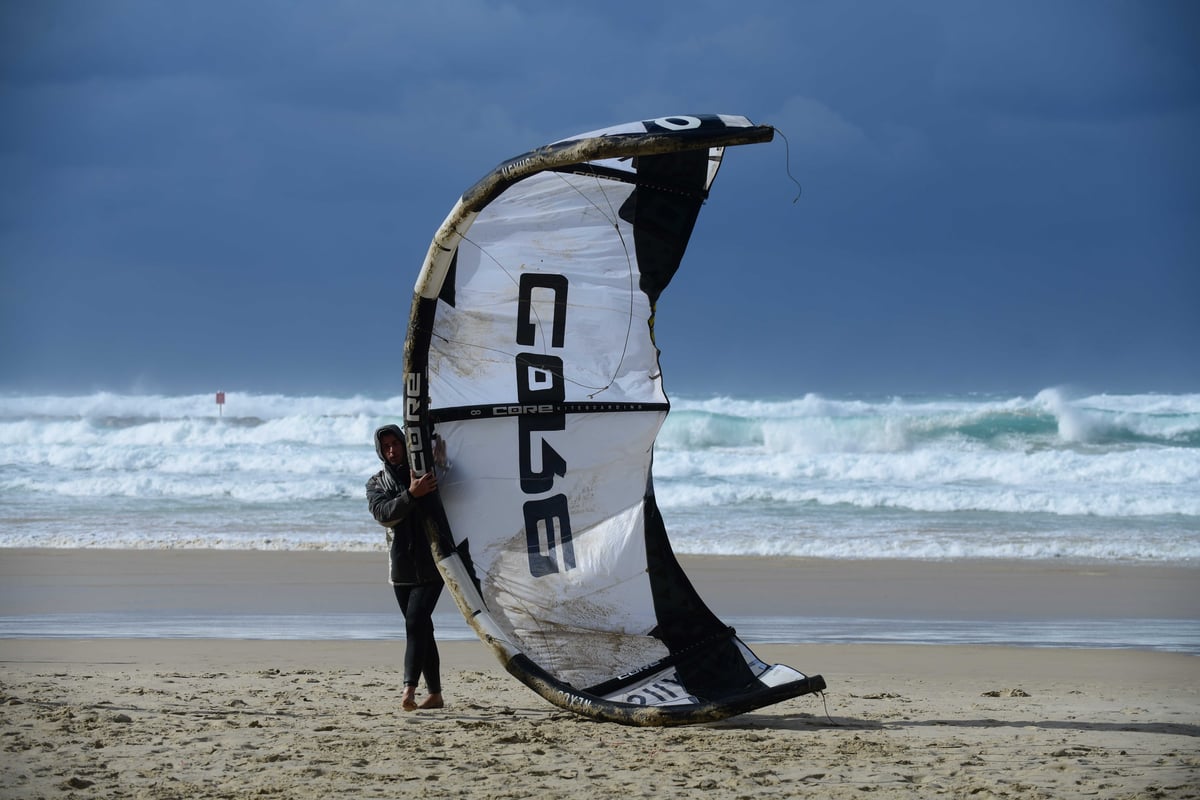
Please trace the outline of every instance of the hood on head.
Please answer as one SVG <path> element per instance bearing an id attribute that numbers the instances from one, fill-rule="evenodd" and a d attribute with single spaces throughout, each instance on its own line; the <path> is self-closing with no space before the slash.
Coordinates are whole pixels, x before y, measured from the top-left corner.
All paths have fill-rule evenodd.
<path id="1" fill-rule="evenodd" d="M 402 430 L 397 424 L 389 424 L 379 427 L 374 434 L 374 440 L 376 453 L 380 460 L 386 465 L 387 461 L 382 450 L 381 441 L 381 437 L 383 433 L 388 432 L 392 433 L 403 442 L 405 437 Z"/>

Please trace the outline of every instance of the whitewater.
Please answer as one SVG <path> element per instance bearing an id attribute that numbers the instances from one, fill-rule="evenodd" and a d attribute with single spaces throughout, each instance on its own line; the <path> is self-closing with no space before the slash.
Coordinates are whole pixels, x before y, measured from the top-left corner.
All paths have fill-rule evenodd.
<path id="1" fill-rule="evenodd" d="M 1050 388 L 1030 397 L 946 396 L 747 398 L 676 398 L 656 445 L 653 482 L 675 551 L 688 554 L 767 555 L 846 559 L 1056 559 L 1197 565 L 1200 557 L 1200 394 L 1075 395 Z M 363 484 L 379 466 L 370 441 L 375 427 L 402 419 L 403 397 L 300 397 L 228 391 L 220 408 L 212 395 L 169 396 L 98 393 L 81 396 L 0 396 L 0 547 L 383 550 L 383 531 L 367 514 Z"/>

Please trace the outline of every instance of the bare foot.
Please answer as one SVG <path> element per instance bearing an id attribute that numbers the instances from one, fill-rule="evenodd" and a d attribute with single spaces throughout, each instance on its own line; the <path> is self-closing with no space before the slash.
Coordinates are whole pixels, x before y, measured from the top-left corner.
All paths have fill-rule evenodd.
<path id="1" fill-rule="evenodd" d="M 406 688 L 402 696 L 402 708 L 406 711 L 412 711 L 417 710 L 418 706 L 415 700 L 415 688 Z"/>
<path id="2" fill-rule="evenodd" d="M 444 707 L 444 703 L 442 695 L 439 693 L 432 693 L 421 703 L 417 707 L 424 709 L 439 709 Z"/>

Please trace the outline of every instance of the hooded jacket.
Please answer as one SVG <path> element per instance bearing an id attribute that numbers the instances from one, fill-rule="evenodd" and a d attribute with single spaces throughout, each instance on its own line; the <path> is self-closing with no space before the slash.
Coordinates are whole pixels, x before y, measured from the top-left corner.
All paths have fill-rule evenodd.
<path id="1" fill-rule="evenodd" d="M 409 493 L 410 473 L 407 463 L 397 466 L 390 465 L 384 456 L 380 438 L 383 433 L 391 433 L 403 441 L 405 436 L 399 426 L 393 424 L 380 427 L 374 434 L 376 452 L 383 464 L 383 469 L 366 482 L 366 494 L 369 508 L 376 521 L 387 528 L 390 562 L 390 582 L 394 585 L 420 585 L 439 584 L 443 582 L 434 560 L 430 546 L 424 532 L 419 504 Z"/>

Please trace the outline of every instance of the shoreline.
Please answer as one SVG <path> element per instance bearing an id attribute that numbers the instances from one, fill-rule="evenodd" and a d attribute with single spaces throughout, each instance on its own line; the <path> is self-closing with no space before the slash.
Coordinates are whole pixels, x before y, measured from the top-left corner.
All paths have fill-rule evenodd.
<path id="1" fill-rule="evenodd" d="M 719 614 L 791 616 L 799 609 L 818 617 L 833 607 L 843 616 L 929 616 L 938 618 L 949 604 L 962 615 L 984 618 L 1131 618 L 1200 619 L 1200 567 L 1165 564 L 972 559 L 937 561 L 893 559 L 852 560 L 754 556 L 680 555 L 676 556 L 704 601 Z M 395 605 L 387 588 L 387 553 L 356 551 L 177 549 L 0 548 L 0 610 L 4 613 L 39 613 L 117 610 L 153 606 L 160 609 L 235 610 L 251 606 L 264 612 L 312 608 L 327 611 L 391 611 Z"/>
<path id="2" fill-rule="evenodd" d="M 684 570 L 707 605 L 749 643 L 824 643 L 981 644 L 1046 647 L 1137 649 L 1200 654 L 1200 569 L 1163 565 L 996 561 L 854 561 L 753 557 L 680 556 Z M 65 550 L 49 549 L 0 549 L 0 638 L 212 638 L 302 640 L 388 640 L 403 637 L 398 612 L 386 580 L 386 555 L 374 552 L 191 550 Z M 434 616 L 443 640 L 472 640 L 476 637 L 445 593 Z"/>

